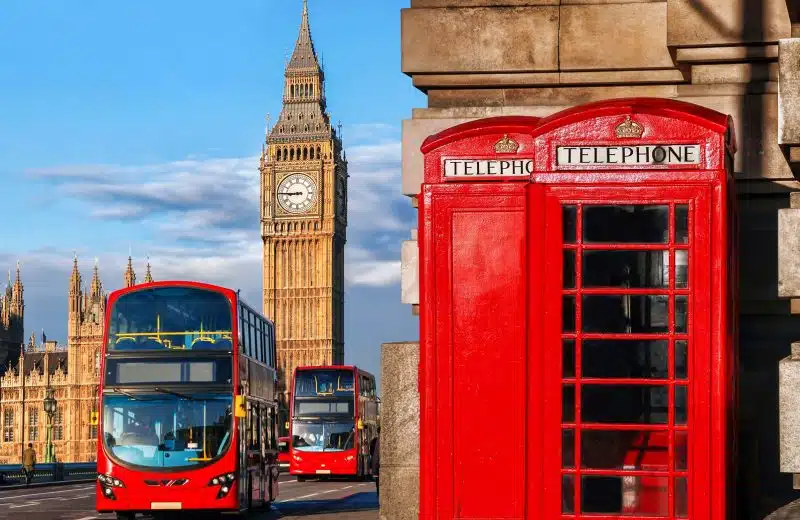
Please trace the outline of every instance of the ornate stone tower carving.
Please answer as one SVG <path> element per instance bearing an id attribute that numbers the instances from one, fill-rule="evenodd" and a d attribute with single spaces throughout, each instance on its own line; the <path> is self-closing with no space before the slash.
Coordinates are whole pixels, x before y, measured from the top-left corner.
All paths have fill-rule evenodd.
<path id="1" fill-rule="evenodd" d="M 24 310 L 25 306 L 23 294 L 24 290 L 21 280 L 20 266 L 17 262 L 16 275 L 12 283 L 11 270 L 8 274 L 8 283 L 4 294 L 0 294 L 0 370 L 4 369 L 9 363 L 15 361 L 19 355 L 24 341 Z"/>
<path id="2" fill-rule="evenodd" d="M 301 365 L 343 364 L 344 360 L 343 318 L 344 314 L 344 247 L 346 238 L 347 166 L 340 135 L 332 126 L 326 108 L 323 70 L 317 58 L 310 32 L 307 4 L 304 0 L 301 25 L 294 50 L 286 69 L 282 111 L 274 126 L 268 129 L 260 164 L 261 186 L 261 229 L 263 244 L 264 314 L 275 322 L 281 388 L 285 391 L 295 367 Z"/>

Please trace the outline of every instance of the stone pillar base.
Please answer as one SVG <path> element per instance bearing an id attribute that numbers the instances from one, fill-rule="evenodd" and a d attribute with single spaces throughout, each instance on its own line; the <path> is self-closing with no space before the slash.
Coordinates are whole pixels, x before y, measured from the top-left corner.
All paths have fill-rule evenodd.
<path id="1" fill-rule="evenodd" d="M 418 520 L 419 514 L 419 403 L 418 382 L 419 342 L 403 342 L 382 344 L 381 365 L 381 378 L 382 394 L 381 398 L 380 495 L 380 520 Z"/>

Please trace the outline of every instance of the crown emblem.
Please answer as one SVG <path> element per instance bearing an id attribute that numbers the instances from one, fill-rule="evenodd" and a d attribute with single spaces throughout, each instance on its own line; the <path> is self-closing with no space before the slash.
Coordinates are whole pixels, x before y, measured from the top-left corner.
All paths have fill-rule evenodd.
<path id="1" fill-rule="evenodd" d="M 506 133 L 503 138 L 498 141 L 494 146 L 495 151 L 498 153 L 516 153 L 519 148 L 519 143 L 509 138 Z"/>
<path id="2" fill-rule="evenodd" d="M 632 120 L 629 114 L 623 123 L 619 124 L 616 128 L 616 136 L 619 138 L 638 138 L 642 136 L 644 129 L 642 125 Z"/>

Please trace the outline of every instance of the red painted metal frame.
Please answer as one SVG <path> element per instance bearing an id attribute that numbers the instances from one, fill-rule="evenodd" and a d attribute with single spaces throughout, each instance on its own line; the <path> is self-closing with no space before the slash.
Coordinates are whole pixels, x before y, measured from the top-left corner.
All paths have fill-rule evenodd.
<path id="1" fill-rule="evenodd" d="M 735 437 L 737 301 L 736 220 L 734 187 L 731 166 L 735 147 L 731 117 L 695 105 L 666 99 L 633 98 L 587 104 L 545 118 L 499 117 L 462 124 L 428 138 L 421 148 L 425 156 L 425 173 L 419 201 L 420 303 L 420 518 L 518 518 L 552 520 L 565 518 L 630 519 L 636 515 L 561 514 L 561 344 L 562 246 L 560 206 L 564 203 L 669 204 L 672 230 L 675 204 L 690 204 L 689 245 L 604 245 L 598 249 L 667 249 L 670 253 L 670 285 L 675 283 L 675 250 L 689 250 L 689 285 L 688 289 L 633 290 L 582 289 L 584 293 L 685 294 L 689 297 L 689 356 L 687 425 L 675 427 L 671 406 L 667 425 L 602 425 L 603 429 L 629 429 L 674 432 L 689 432 L 688 469 L 684 472 L 674 469 L 674 442 L 669 443 L 667 475 L 689 477 L 688 519 L 721 520 L 733 517 L 733 474 Z M 491 327 L 498 323 L 497 312 L 516 316 L 515 306 L 523 306 L 525 349 L 520 353 L 514 340 L 502 343 L 504 331 L 472 331 L 450 312 L 457 290 L 469 295 L 453 284 L 453 264 L 461 249 L 472 252 L 513 246 L 511 255 L 525 268 L 514 276 L 496 278 L 509 294 L 505 306 L 489 309 L 483 302 L 482 286 L 473 288 L 473 320 Z M 690 167 L 640 166 L 602 166 L 562 169 L 555 162 L 555 146 L 577 144 L 589 145 L 700 143 L 702 163 Z M 502 468 L 488 467 L 482 486 L 465 471 L 481 471 L 458 457 L 460 444 L 484 443 L 479 458 L 489 454 L 507 461 L 501 439 L 505 417 L 494 416 L 491 403 L 510 402 L 524 411 L 525 439 L 516 456 L 523 460 L 524 474 L 507 475 L 508 490 L 519 480 L 524 491 L 522 498 L 490 482 Z M 531 178 L 454 179 L 442 177 L 444 158 L 503 159 L 533 158 L 536 168 Z M 500 395 L 497 381 L 478 382 L 487 365 L 481 363 L 480 349 L 491 360 L 500 344 L 522 364 L 525 384 L 516 395 Z M 454 403 L 456 371 L 471 371 L 484 396 L 475 393 L 476 421 L 492 422 L 493 436 L 479 438 L 484 427 L 458 429 L 459 410 Z M 509 230 L 491 233 L 477 224 L 478 238 L 455 232 L 454 218 L 467 212 L 510 225 L 524 222 L 523 250 L 515 249 L 518 235 Z M 669 375 L 667 380 L 609 380 L 605 384 L 668 384 L 671 405 L 675 393 L 674 364 L 674 331 L 664 335 L 630 335 L 626 338 L 669 337 Z M 628 115 L 646 128 L 641 139 L 618 139 L 613 130 Z M 517 154 L 494 154 L 493 144 L 506 135 L 521 144 Z M 476 345 L 454 336 L 467 330 L 485 339 L 495 333 L 498 346 Z M 653 476 L 654 471 L 577 470 L 566 473 Z M 512 504 L 495 513 L 476 511 L 473 495 L 494 504 Z M 674 518 L 674 487 L 669 483 L 669 515 L 660 518 Z M 474 257 L 474 277 L 481 281 L 480 257 Z M 576 328 L 576 339 L 593 337 Z M 670 324 L 675 316 L 672 298 L 669 305 Z M 491 243 L 482 250 L 473 241 Z M 518 297 L 518 286 L 524 287 L 524 297 Z M 574 349 L 580 367 L 580 348 Z"/>
<path id="2" fill-rule="evenodd" d="M 690 477 L 689 496 L 708 494 L 701 487 L 710 483 L 710 466 L 704 455 L 712 452 L 710 404 L 704 405 L 711 393 L 703 376 L 712 372 L 710 355 L 706 360 L 700 354 L 712 351 L 709 339 L 711 309 L 708 267 L 710 263 L 710 187 L 701 185 L 670 187 L 553 187 L 548 189 L 545 234 L 546 273 L 561 273 L 562 250 L 646 250 L 669 251 L 669 287 L 665 289 L 582 288 L 581 254 L 576 254 L 575 289 L 563 289 L 562 276 L 546 276 L 544 335 L 545 367 L 562 367 L 562 339 L 575 339 L 576 377 L 562 378 L 561 370 L 545 370 L 546 417 L 559 417 L 562 412 L 562 384 L 574 384 L 575 420 L 570 423 L 545 421 L 545 445 L 561 447 L 546 452 L 546 475 L 574 475 L 576 480 L 582 475 L 617 476 L 669 476 L 668 515 L 657 518 L 679 518 L 674 510 L 673 477 Z M 576 297 L 575 333 L 563 333 L 561 294 L 579 296 L 583 294 L 624 295 L 688 295 L 689 322 L 685 333 L 675 332 L 674 298 L 669 299 L 669 333 L 614 334 L 581 332 L 581 299 Z M 669 206 L 670 237 L 666 244 L 583 244 L 581 237 L 581 208 L 592 204 L 640 204 Z M 669 432 L 668 471 L 580 469 L 581 430 Z M 651 385 L 668 386 L 668 424 L 621 424 L 613 423 L 581 424 L 581 388 L 583 384 Z M 581 378 L 581 344 L 584 339 L 668 340 L 668 379 Z M 545 518 L 619 518 L 619 515 L 565 514 L 561 512 L 561 482 L 550 479 L 545 499 Z M 675 431 L 687 432 L 693 456 L 684 472 L 673 468 Z M 689 340 L 689 372 L 686 380 L 676 381 L 674 374 L 674 344 L 676 340 Z M 674 240 L 675 208 L 676 204 L 689 204 L 689 244 L 676 244 Z M 562 238 L 561 205 L 577 205 L 575 244 L 565 244 Z M 687 289 L 675 288 L 675 251 L 689 250 L 689 284 Z M 686 425 L 676 425 L 674 417 L 674 386 L 687 387 L 689 410 Z M 562 428 L 574 429 L 575 469 L 562 469 Z M 690 518 L 712 518 L 706 503 L 692 503 Z M 575 487 L 574 505 L 580 504 L 580 486 Z M 635 515 L 628 513 L 624 518 L 648 518 L 645 514 Z"/>

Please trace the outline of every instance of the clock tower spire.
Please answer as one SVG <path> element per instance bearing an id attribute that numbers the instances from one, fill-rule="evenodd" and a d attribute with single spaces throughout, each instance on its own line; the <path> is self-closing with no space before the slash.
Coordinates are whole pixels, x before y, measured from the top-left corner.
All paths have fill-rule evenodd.
<path id="1" fill-rule="evenodd" d="M 319 63 L 311 34 L 307 1 L 304 0 L 300 28 L 293 52 L 285 70 L 282 110 L 274 125 L 268 129 L 260 163 L 261 207 L 261 233 L 263 245 L 263 309 L 265 316 L 275 321 L 280 385 L 287 404 L 290 382 L 295 366 L 344 364 L 344 248 L 346 237 L 347 167 L 339 131 L 332 126 L 325 99 L 324 72 Z M 288 419 L 284 417 L 280 422 L 281 428 Z"/>

